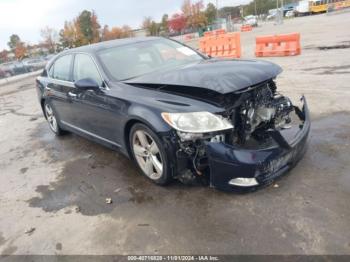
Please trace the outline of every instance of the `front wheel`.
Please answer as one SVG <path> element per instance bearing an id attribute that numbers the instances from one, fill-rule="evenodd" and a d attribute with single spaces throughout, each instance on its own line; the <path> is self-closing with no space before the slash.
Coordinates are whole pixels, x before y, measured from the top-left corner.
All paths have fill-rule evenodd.
<path id="1" fill-rule="evenodd" d="M 129 139 L 130 143 L 130 147 L 133 157 L 139 168 L 141 172 L 155 183 L 161 185 L 165 185 L 171 181 L 171 170 L 169 166 L 168 159 L 167 155 L 160 139 L 151 129 L 146 126 L 142 124 L 135 124 L 131 130 Z"/>

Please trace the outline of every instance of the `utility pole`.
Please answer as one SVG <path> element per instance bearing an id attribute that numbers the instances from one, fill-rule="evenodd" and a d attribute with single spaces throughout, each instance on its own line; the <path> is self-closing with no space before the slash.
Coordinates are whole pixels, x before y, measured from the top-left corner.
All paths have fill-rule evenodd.
<path id="1" fill-rule="evenodd" d="M 256 1 L 258 0 L 254 0 L 255 16 L 257 16 L 257 10 Z"/>
<path id="2" fill-rule="evenodd" d="M 276 8 L 275 19 L 275 23 L 276 25 L 279 24 L 279 16 L 278 1 L 280 0 L 276 0 Z"/>
<path id="3" fill-rule="evenodd" d="M 219 17 L 219 11 L 218 0 L 216 0 L 216 18 L 218 21 Z"/>
<path id="4" fill-rule="evenodd" d="M 282 14 L 281 19 L 281 24 L 283 24 L 284 16 L 284 0 L 281 0 L 281 16 Z"/>

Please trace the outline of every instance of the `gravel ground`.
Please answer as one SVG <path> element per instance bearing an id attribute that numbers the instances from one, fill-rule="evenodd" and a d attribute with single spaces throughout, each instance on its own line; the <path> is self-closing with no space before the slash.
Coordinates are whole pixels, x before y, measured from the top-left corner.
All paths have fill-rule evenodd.
<path id="1" fill-rule="evenodd" d="M 302 55 L 294 57 L 267 58 L 284 67 L 284 72 L 278 79 L 279 90 L 295 100 L 303 93 L 307 96 L 313 120 L 308 152 L 298 166 L 272 186 L 251 194 L 240 195 L 223 193 L 207 187 L 191 187 L 176 183 L 166 187 L 156 186 L 138 174 L 134 164 L 122 155 L 74 135 L 57 138 L 51 133 L 43 117 L 37 100 L 33 77 L 0 88 L 0 254 L 201 254 L 205 253 L 224 254 L 350 254 L 350 102 L 350 48 L 350 32 L 347 27 L 350 23 L 350 13 L 322 15 L 292 19 L 277 27 L 269 22 L 249 33 L 242 33 L 243 58 L 253 58 L 254 36 L 299 31 L 302 37 Z M 113 202 L 106 205 L 105 198 L 111 198 Z M 324 45 L 331 49 L 320 50 Z M 190 42 L 195 47 L 197 42 Z"/>

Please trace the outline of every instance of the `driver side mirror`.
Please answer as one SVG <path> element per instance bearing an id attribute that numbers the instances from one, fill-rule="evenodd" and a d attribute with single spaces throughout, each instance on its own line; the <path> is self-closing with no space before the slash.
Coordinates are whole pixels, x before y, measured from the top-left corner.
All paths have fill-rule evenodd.
<path id="1" fill-rule="evenodd" d="M 77 89 L 82 91 L 87 90 L 92 90 L 96 91 L 99 90 L 99 84 L 94 80 L 90 78 L 86 78 L 78 80 L 74 83 L 74 84 Z"/>

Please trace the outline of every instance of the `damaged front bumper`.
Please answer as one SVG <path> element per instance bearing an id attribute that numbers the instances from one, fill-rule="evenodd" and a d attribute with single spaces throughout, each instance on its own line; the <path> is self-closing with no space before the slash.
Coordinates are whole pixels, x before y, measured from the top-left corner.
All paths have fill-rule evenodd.
<path id="1" fill-rule="evenodd" d="M 269 184 L 295 166 L 305 153 L 307 145 L 307 140 L 310 129 L 310 120 L 308 107 L 305 97 L 301 97 L 303 105 L 301 110 L 295 106 L 295 113 L 300 122 L 295 128 L 295 133 L 291 134 L 289 130 L 275 131 L 269 131 L 274 143 L 266 147 L 257 149 L 246 149 L 223 143 L 207 143 L 207 152 L 209 160 L 210 172 L 210 184 L 215 188 L 226 191 L 245 191 L 255 189 L 260 186 Z"/>

